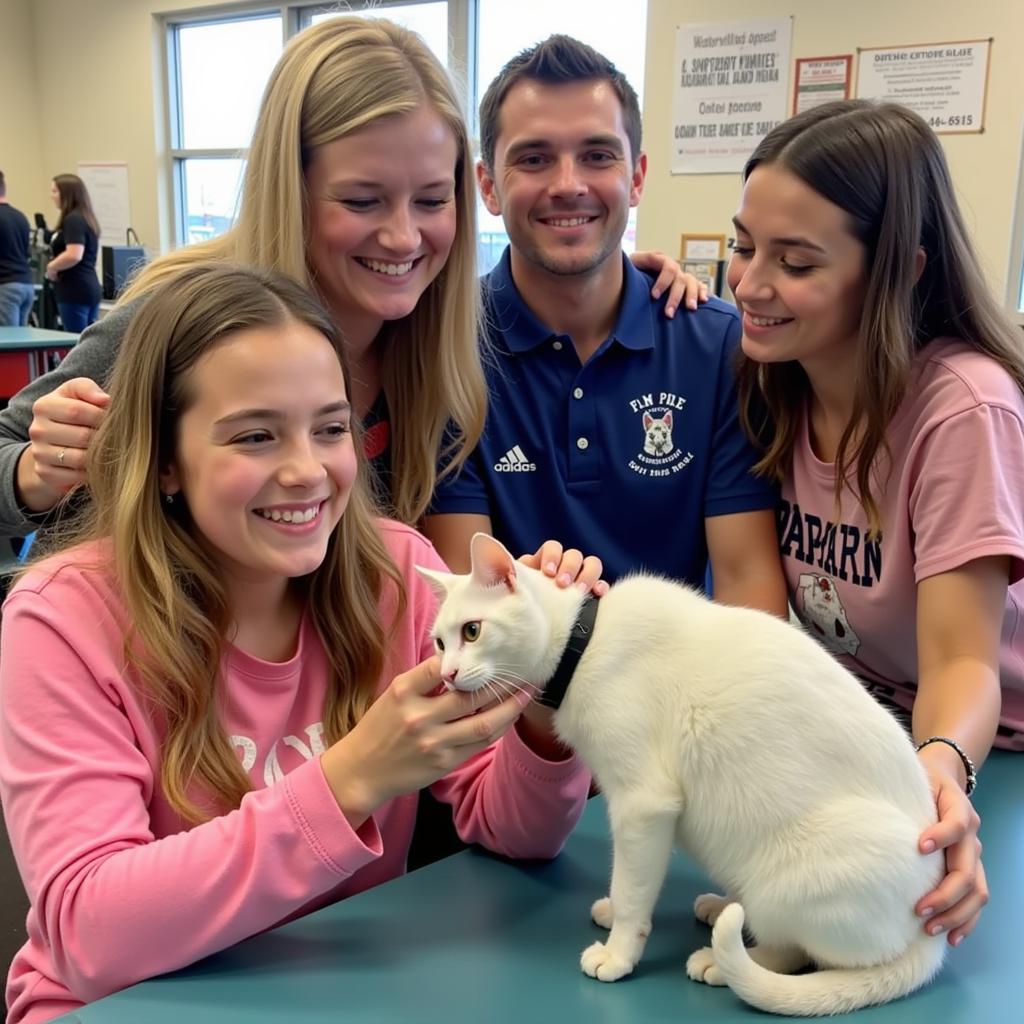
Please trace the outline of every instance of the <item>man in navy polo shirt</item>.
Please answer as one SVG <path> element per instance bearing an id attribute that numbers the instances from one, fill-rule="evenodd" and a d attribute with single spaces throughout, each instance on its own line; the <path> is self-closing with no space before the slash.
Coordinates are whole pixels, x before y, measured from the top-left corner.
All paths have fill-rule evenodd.
<path id="1" fill-rule="evenodd" d="M 513 552 L 534 551 L 549 536 L 602 558 L 608 581 L 641 567 L 702 586 L 710 558 L 716 599 L 786 614 L 786 600 L 775 535 L 773 489 L 748 472 L 756 459 L 738 424 L 731 363 L 742 332 L 734 308 L 714 298 L 694 312 L 667 319 L 646 275 L 632 267 L 620 248 L 628 212 L 640 200 L 646 169 L 636 94 L 610 61 L 568 36 L 554 36 L 510 61 L 490 86 L 481 105 L 480 191 L 490 212 L 502 215 L 511 244 L 484 283 L 486 322 L 493 348 L 488 421 L 480 444 L 460 472 L 440 484 L 424 528 L 454 571 L 468 570 L 469 539 L 477 529 L 493 533 Z"/>

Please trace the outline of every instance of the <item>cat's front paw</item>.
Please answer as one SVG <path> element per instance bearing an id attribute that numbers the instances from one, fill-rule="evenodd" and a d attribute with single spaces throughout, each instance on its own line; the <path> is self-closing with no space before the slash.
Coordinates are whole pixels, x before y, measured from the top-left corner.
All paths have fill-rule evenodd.
<path id="1" fill-rule="evenodd" d="M 688 977 L 692 980 L 714 986 L 725 986 L 725 980 L 714 959 L 713 950 L 709 947 L 704 947 L 694 952 L 687 960 L 686 969 Z"/>
<path id="2" fill-rule="evenodd" d="M 595 901 L 591 908 L 591 916 L 593 921 L 601 927 L 607 930 L 611 929 L 613 922 L 613 914 L 612 905 L 610 897 L 604 897 Z"/>
<path id="3" fill-rule="evenodd" d="M 695 900 L 693 909 L 696 918 L 709 926 L 713 927 L 722 911 L 731 901 L 728 897 L 712 893 L 706 893 L 698 896 Z"/>
<path id="4" fill-rule="evenodd" d="M 631 973 L 634 967 L 633 963 L 613 955 L 605 944 L 600 942 L 595 942 L 583 951 L 580 961 L 582 971 L 589 976 L 605 982 L 615 981 Z"/>

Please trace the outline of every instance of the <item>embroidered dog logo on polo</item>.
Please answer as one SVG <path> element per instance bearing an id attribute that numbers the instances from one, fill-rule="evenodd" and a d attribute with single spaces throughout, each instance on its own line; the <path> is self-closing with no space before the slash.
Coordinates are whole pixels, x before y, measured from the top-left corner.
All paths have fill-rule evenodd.
<path id="1" fill-rule="evenodd" d="M 630 412 L 639 416 L 642 444 L 628 464 L 629 468 L 640 476 L 652 478 L 668 477 L 680 471 L 691 462 L 694 456 L 678 439 L 685 421 L 684 412 L 687 401 L 685 397 L 669 392 L 662 391 L 643 394 L 628 401 Z"/>
<path id="2" fill-rule="evenodd" d="M 644 452 L 652 456 L 667 456 L 673 451 L 672 430 L 673 419 L 671 410 L 656 418 L 646 411 L 643 416 L 643 427 L 645 432 L 644 447 Z"/>

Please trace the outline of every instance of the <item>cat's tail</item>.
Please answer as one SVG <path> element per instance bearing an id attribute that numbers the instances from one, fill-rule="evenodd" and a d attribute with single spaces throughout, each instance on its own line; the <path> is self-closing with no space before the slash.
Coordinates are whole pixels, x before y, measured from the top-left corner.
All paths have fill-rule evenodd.
<path id="1" fill-rule="evenodd" d="M 766 1012 L 795 1016 L 819 1016 L 846 1013 L 866 1006 L 883 1003 L 905 996 L 928 982 L 940 968 L 945 952 L 945 944 L 942 938 L 923 935 L 914 939 L 903 954 L 890 962 L 873 967 L 826 969 L 803 975 L 783 975 L 767 970 L 752 959 L 743 942 L 744 912 L 739 903 L 732 903 L 723 909 L 713 929 L 712 942 L 715 963 L 729 987 L 744 1001 Z"/>

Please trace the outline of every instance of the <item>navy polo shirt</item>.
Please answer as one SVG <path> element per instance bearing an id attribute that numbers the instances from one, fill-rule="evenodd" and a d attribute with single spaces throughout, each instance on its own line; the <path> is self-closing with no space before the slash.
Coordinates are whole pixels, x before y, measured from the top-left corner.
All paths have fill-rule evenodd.
<path id="1" fill-rule="evenodd" d="M 486 317 L 493 353 L 488 363 L 489 413 L 482 440 L 457 475 L 441 481 L 430 511 L 435 514 L 476 513 L 490 516 L 494 533 L 515 555 L 534 551 L 548 538 L 602 557 L 608 581 L 640 567 L 703 586 L 707 561 L 704 518 L 775 507 L 774 488 L 749 473 L 756 458 L 739 425 L 732 367 L 741 332 L 737 310 L 714 298 L 692 313 L 682 309 L 671 321 L 663 315 L 664 299 L 651 299 L 652 280 L 623 257 L 625 290 L 613 333 L 583 366 L 569 337 L 553 335 L 525 306 L 513 282 L 508 249 L 499 264 L 482 282 Z"/>

